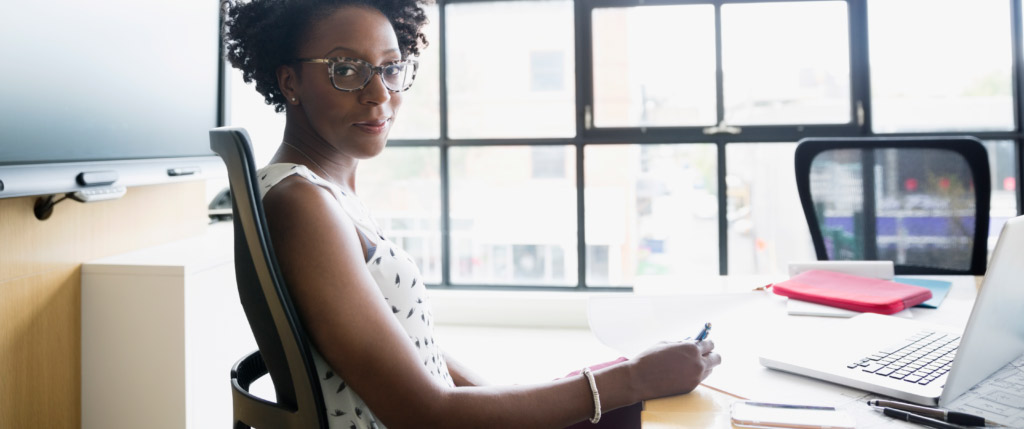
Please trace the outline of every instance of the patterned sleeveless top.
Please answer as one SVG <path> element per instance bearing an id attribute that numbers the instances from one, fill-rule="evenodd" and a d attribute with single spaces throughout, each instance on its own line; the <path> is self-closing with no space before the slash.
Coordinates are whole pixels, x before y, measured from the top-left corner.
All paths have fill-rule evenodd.
<path id="1" fill-rule="evenodd" d="M 359 232 L 369 244 L 366 266 L 393 312 L 394 316 L 418 351 L 419 357 L 431 375 L 450 386 L 454 384 L 440 350 L 433 339 L 433 319 L 425 287 L 422 282 L 420 273 L 412 258 L 400 248 L 386 239 L 366 208 L 356 196 L 319 177 L 303 165 L 280 163 L 266 166 L 258 171 L 261 197 L 282 180 L 292 175 L 298 175 L 309 181 L 330 191 L 346 214 L 353 220 Z M 318 373 L 331 428 L 355 429 L 360 428 L 384 428 L 382 424 L 359 396 L 337 375 L 314 347 L 312 353 Z"/>

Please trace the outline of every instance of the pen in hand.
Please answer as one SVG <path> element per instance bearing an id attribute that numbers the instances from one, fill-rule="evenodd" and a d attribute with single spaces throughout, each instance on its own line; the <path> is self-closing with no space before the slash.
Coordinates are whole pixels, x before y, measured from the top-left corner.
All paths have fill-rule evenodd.
<path id="1" fill-rule="evenodd" d="M 884 407 L 910 412 L 923 416 L 956 424 L 967 426 L 1003 426 L 995 422 L 989 421 L 982 417 L 965 413 L 935 408 L 921 406 L 894 401 L 874 399 L 867 402 L 869 406 Z"/>
<path id="2" fill-rule="evenodd" d="M 711 323 L 707 322 L 695 338 L 695 342 L 699 342 L 707 338 L 708 335 L 711 328 Z"/>

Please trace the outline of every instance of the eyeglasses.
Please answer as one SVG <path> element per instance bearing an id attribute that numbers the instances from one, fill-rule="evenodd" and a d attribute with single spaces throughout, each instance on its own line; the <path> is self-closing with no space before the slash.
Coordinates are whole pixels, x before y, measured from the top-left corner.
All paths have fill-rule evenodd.
<path id="1" fill-rule="evenodd" d="M 418 61 L 411 59 L 401 60 L 388 63 L 379 66 L 375 66 L 363 60 L 355 58 L 339 57 L 338 58 L 316 59 L 300 58 L 295 61 L 310 63 L 323 63 L 328 65 L 329 76 L 333 85 L 337 90 L 345 92 L 353 92 L 361 90 L 367 86 L 375 74 L 379 74 L 384 85 L 390 92 L 402 92 L 407 90 L 412 86 L 418 66 Z"/>

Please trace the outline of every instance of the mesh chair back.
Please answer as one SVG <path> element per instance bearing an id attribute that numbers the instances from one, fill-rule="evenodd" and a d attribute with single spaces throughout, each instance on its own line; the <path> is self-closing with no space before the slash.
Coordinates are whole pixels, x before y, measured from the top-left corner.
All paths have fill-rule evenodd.
<path id="1" fill-rule="evenodd" d="M 277 404 L 262 404 L 269 408 L 259 408 L 260 403 L 243 405 L 241 410 L 236 397 L 235 411 L 237 420 L 243 420 L 248 426 L 267 427 L 327 427 L 326 411 L 308 339 L 300 323 L 277 264 L 271 244 L 266 220 L 257 186 L 256 170 L 249 138 L 244 129 L 227 127 L 210 130 L 211 149 L 221 157 L 227 166 L 233 205 L 236 280 L 241 302 L 258 346 L 260 355 L 273 381 Z M 239 412 L 247 410 L 257 415 L 239 416 Z"/>
<path id="2" fill-rule="evenodd" d="M 927 138 L 805 139 L 796 148 L 796 164 L 798 190 L 819 260 L 892 260 L 897 274 L 984 274 L 989 224 L 990 173 L 985 149 L 981 142 L 969 137 Z"/>

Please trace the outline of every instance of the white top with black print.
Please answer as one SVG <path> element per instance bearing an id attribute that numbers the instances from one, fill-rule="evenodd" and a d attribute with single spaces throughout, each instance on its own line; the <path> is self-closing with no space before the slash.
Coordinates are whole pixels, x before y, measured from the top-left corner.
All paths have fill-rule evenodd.
<path id="1" fill-rule="evenodd" d="M 368 248 L 366 265 L 393 314 L 417 349 L 423 364 L 433 376 L 450 386 L 454 384 L 440 350 L 433 339 L 433 321 L 427 294 L 418 268 L 411 257 L 400 248 L 386 239 L 368 211 L 356 196 L 319 177 L 303 165 L 280 163 L 266 166 L 258 171 L 261 196 L 265 195 L 275 184 L 292 175 L 298 175 L 309 181 L 330 191 L 338 201 L 343 211 L 351 217 Z M 332 369 L 314 347 L 313 352 L 331 428 L 384 428 L 364 402 Z"/>

